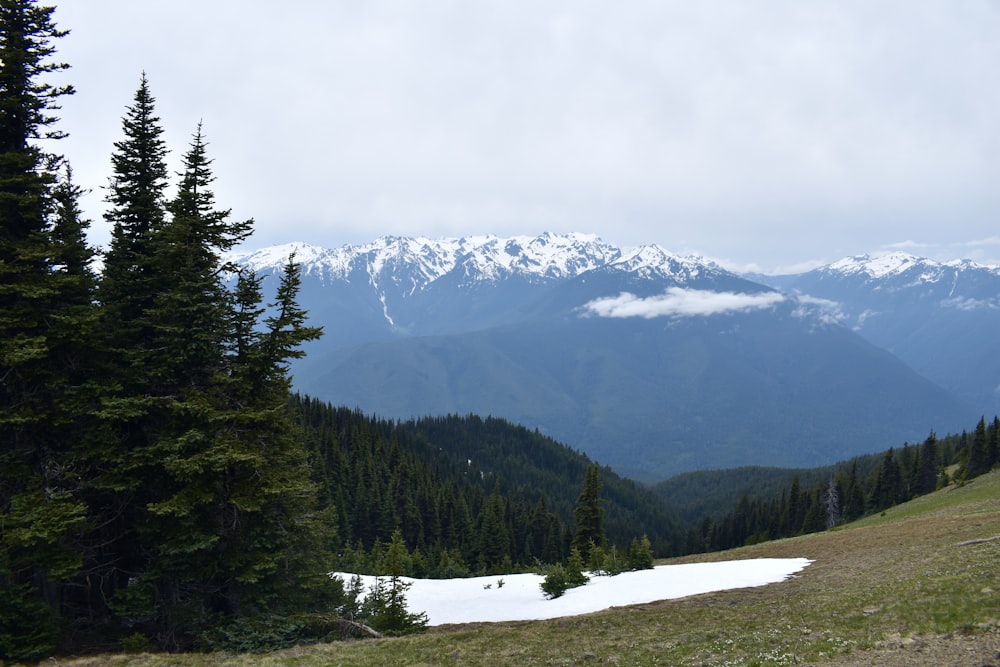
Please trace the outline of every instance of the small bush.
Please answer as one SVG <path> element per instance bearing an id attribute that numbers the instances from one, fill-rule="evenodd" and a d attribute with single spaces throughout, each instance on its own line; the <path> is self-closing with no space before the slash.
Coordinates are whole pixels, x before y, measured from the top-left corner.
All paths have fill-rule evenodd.
<path id="1" fill-rule="evenodd" d="M 559 597 L 564 594 L 566 590 L 586 584 L 590 580 L 582 571 L 582 561 L 578 549 L 572 548 L 570 557 L 566 566 L 558 563 L 550 567 L 547 572 L 545 578 L 540 586 L 547 598 L 552 599 Z"/>
<path id="2" fill-rule="evenodd" d="M 543 581 L 540 586 L 547 598 L 552 599 L 560 597 L 571 587 L 567 579 L 565 569 L 562 565 L 557 563 L 550 568 Z"/>
<path id="3" fill-rule="evenodd" d="M 150 643 L 148 638 L 142 633 L 137 632 L 120 640 L 121 651 L 126 654 L 138 654 L 146 652 L 150 650 Z"/>
<path id="4" fill-rule="evenodd" d="M 641 540 L 633 539 L 629 549 L 628 556 L 629 569 L 634 570 L 653 569 L 654 561 L 650 540 L 644 534 Z"/>
<path id="5" fill-rule="evenodd" d="M 319 638 L 314 636 L 309 638 L 305 624 L 283 616 L 256 616 L 242 618 L 212 627 L 201 635 L 201 648 L 210 651 L 226 651 L 242 653 L 261 653 L 291 647 L 298 644 L 315 643 Z"/>

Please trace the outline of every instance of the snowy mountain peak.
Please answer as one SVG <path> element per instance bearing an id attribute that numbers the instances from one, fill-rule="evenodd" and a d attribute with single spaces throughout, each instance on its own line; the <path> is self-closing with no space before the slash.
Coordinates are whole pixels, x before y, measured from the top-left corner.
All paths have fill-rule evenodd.
<path id="1" fill-rule="evenodd" d="M 545 233 L 536 237 L 527 236 L 501 237 L 492 235 L 437 239 L 418 237 L 383 236 L 363 245 L 346 245 L 336 249 L 325 249 L 299 242 L 286 244 L 233 255 L 229 258 L 256 271 L 275 271 L 284 266 L 293 251 L 305 274 L 327 280 L 348 280 L 360 270 L 374 286 L 390 282 L 407 287 L 410 291 L 422 289 L 445 275 L 456 272 L 464 283 L 500 279 L 517 274 L 532 279 L 563 279 L 603 266 L 622 258 L 622 250 L 592 234 L 571 233 L 565 234 Z"/>
<path id="2" fill-rule="evenodd" d="M 891 252 L 872 255 L 866 254 L 844 258 L 827 266 L 826 271 L 848 275 L 863 275 L 871 278 L 878 279 L 906 272 L 917 266 L 937 263 L 902 252 Z"/>
<path id="3" fill-rule="evenodd" d="M 612 263 L 612 268 L 636 274 L 639 278 L 662 277 L 672 278 L 680 282 L 688 281 L 698 277 L 706 271 L 717 272 L 724 271 L 719 266 L 703 258 L 695 256 L 681 256 L 670 252 L 658 245 L 644 245 L 630 251 L 618 260 Z"/>
<path id="4" fill-rule="evenodd" d="M 304 266 L 313 265 L 322 260 L 328 251 L 320 247 L 301 242 L 292 242 L 273 246 L 249 252 L 235 253 L 227 258 L 241 265 L 256 271 L 272 269 L 279 269 L 285 266 L 293 254 L 296 262 Z"/>
<path id="5" fill-rule="evenodd" d="M 1000 268 L 983 266 L 969 260 L 957 260 L 941 262 L 897 251 L 872 255 L 866 254 L 842 259 L 819 270 L 824 273 L 848 276 L 858 276 L 870 281 L 881 281 L 901 277 L 915 284 L 936 282 L 947 276 L 966 271 L 984 271 L 1000 275 Z"/>

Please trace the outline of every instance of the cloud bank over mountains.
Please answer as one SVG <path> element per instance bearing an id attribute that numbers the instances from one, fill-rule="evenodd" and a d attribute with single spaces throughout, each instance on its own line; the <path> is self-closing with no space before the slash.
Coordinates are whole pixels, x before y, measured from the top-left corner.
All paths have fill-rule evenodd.
<path id="1" fill-rule="evenodd" d="M 618 296 L 595 299 L 584 305 L 580 310 L 586 315 L 610 318 L 629 318 L 636 317 L 650 319 L 661 317 L 696 317 L 765 310 L 790 300 L 796 302 L 798 307 L 794 314 L 801 316 L 818 313 L 825 322 L 833 323 L 839 321 L 839 304 L 833 301 L 807 296 L 793 297 L 777 292 L 743 293 L 676 287 L 670 287 L 663 294 L 649 297 L 640 297 L 628 292 L 622 292 Z"/>

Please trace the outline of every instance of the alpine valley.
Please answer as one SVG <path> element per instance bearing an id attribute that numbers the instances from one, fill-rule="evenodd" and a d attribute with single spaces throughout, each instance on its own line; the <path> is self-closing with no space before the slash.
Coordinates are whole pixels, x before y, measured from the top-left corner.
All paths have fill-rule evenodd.
<path id="1" fill-rule="evenodd" d="M 652 482 L 686 471 L 752 465 L 806 467 L 821 465 L 959 429 L 998 409 L 1000 305 L 1000 269 L 962 261 L 943 264 L 902 254 L 850 258 L 807 273 L 790 276 L 740 276 L 700 257 L 674 255 L 655 245 L 625 251 L 589 234 L 545 234 L 537 237 L 440 239 L 383 237 L 368 244 L 327 249 L 296 243 L 234 255 L 235 262 L 266 276 L 278 275 L 292 253 L 304 271 L 300 303 L 325 333 L 293 368 L 296 389 L 319 399 L 393 419 L 467 413 L 501 417 L 548 435 L 633 479 Z"/>

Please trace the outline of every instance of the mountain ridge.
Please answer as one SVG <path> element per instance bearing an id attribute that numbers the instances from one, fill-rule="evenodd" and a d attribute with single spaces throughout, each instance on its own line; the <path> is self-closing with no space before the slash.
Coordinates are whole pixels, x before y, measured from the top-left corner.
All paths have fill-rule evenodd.
<path id="1" fill-rule="evenodd" d="M 374 254 L 383 258 L 390 252 L 398 254 L 404 245 L 414 255 L 417 248 L 436 252 L 452 258 L 445 271 L 436 272 L 435 279 L 458 264 L 457 258 L 474 250 L 491 248 L 494 261 L 501 255 L 495 251 L 501 247 L 512 257 L 517 256 L 559 258 L 558 250 L 573 251 L 586 247 L 602 250 L 607 259 L 605 263 L 628 260 L 647 253 L 649 249 L 659 252 L 659 258 L 675 258 L 711 267 L 724 268 L 716 262 L 699 255 L 679 255 L 657 244 L 644 244 L 634 247 L 620 247 L 604 241 L 596 234 L 574 233 L 555 234 L 546 232 L 536 237 L 521 235 L 505 237 L 490 234 L 439 238 L 385 235 L 363 245 L 347 244 L 332 248 L 298 241 L 232 252 L 229 259 L 258 270 L 281 267 L 293 251 L 297 254 L 297 260 L 308 274 L 320 262 L 328 268 L 346 273 L 345 267 L 352 258 L 360 254 Z M 939 261 L 901 251 L 887 251 L 848 256 L 807 271 L 781 274 L 746 273 L 731 269 L 732 274 L 750 276 L 756 279 L 780 280 L 817 271 L 829 273 L 854 274 L 864 273 L 871 278 L 882 278 L 915 267 L 929 267 L 933 269 L 986 270 L 1000 277 L 1000 265 L 983 264 L 964 258 Z M 574 271 L 570 270 L 568 261 L 564 261 L 561 275 L 574 275 L 597 266 L 593 264 Z M 540 263 L 529 259 L 519 264 L 528 265 Z M 500 265 L 511 266 L 512 262 L 496 262 Z"/>
<path id="2" fill-rule="evenodd" d="M 888 310 L 885 303 L 865 302 L 863 309 L 843 300 L 852 295 L 910 299 L 908 319 L 941 299 L 921 298 L 849 276 L 846 261 L 834 273 L 818 271 L 766 283 L 733 272 L 699 256 L 681 256 L 654 245 L 622 250 L 591 235 L 543 235 L 535 238 L 486 236 L 449 239 L 383 237 L 371 243 L 328 250 L 296 243 L 233 257 L 261 274 L 277 273 L 294 249 L 303 271 L 302 305 L 327 334 L 306 348 L 307 357 L 293 368 L 297 390 L 389 418 L 472 413 L 501 417 L 541 431 L 636 479 L 652 480 L 688 470 L 746 465 L 816 465 L 925 437 L 930 429 L 945 431 L 968 423 L 979 411 L 927 371 L 915 372 L 888 343 L 873 344 L 858 323 L 897 319 L 874 314 Z M 888 335 L 915 328 L 910 318 Z M 855 291 L 838 292 L 834 287 L 848 285 Z"/>

